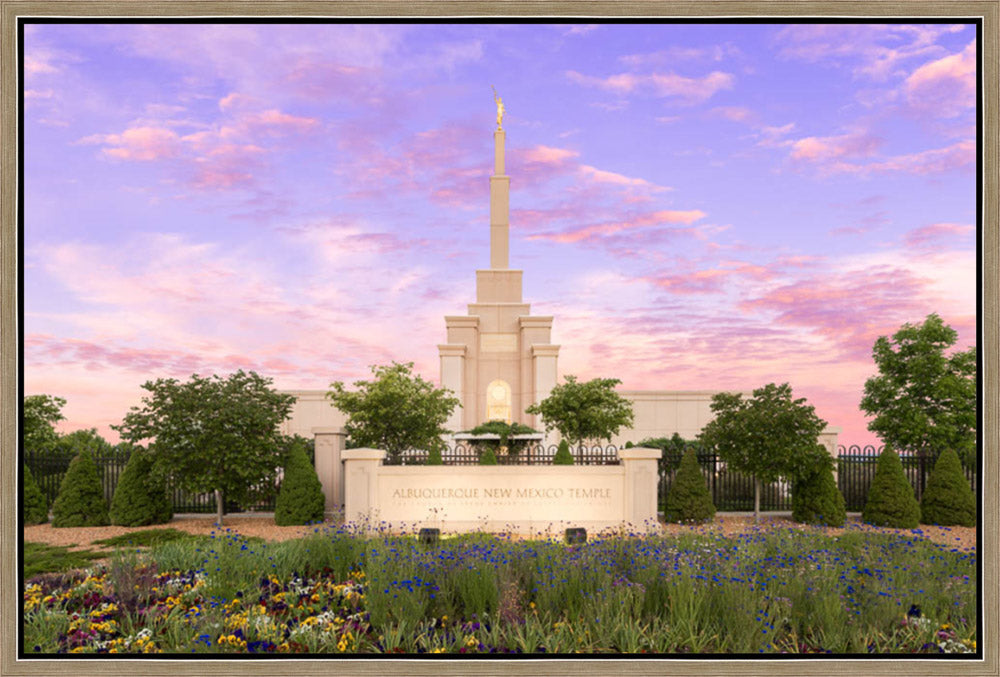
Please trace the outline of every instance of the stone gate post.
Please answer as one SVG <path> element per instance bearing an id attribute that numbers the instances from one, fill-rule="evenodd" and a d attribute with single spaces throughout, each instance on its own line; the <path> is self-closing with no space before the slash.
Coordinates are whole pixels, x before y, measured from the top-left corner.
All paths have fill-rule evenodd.
<path id="1" fill-rule="evenodd" d="M 657 489 L 658 477 L 657 462 L 662 452 L 658 449 L 638 447 L 620 448 L 618 453 L 625 470 L 625 489 L 624 494 L 625 504 L 624 519 L 635 528 L 652 530 L 658 527 L 657 501 Z"/>
<path id="2" fill-rule="evenodd" d="M 312 427 L 315 444 L 315 468 L 323 489 L 325 500 L 324 512 L 331 513 L 340 511 L 344 503 L 344 472 L 342 462 L 342 453 L 345 447 L 346 435 L 345 429 L 341 427 Z"/>
<path id="3" fill-rule="evenodd" d="M 385 455 L 385 451 L 367 448 L 345 450 L 343 454 L 345 473 L 345 523 L 351 522 L 364 525 L 369 530 L 377 517 L 377 474 Z"/>

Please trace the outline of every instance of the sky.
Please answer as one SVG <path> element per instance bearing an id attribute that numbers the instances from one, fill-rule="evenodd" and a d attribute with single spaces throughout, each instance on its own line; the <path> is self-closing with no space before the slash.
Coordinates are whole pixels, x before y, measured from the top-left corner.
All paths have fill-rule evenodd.
<path id="1" fill-rule="evenodd" d="M 876 442 L 859 407 L 865 381 L 877 372 L 870 354 L 875 340 L 936 312 L 959 333 L 958 350 L 976 343 L 976 34 L 974 25 L 371 24 L 91 25 L 32 24 L 24 30 L 24 393 L 65 397 L 63 432 L 94 426 L 106 439 L 155 378 L 257 371 L 281 389 L 325 390 L 332 381 L 367 379 L 371 365 L 413 361 L 416 372 L 438 384 L 445 315 L 463 315 L 475 298 L 475 270 L 489 267 L 489 182 L 496 111 L 491 84 L 504 100 L 511 210 L 510 266 L 524 271 L 524 295 L 533 315 L 553 315 L 560 376 L 616 378 L 629 390 L 745 390 L 787 381 L 848 444 Z"/>

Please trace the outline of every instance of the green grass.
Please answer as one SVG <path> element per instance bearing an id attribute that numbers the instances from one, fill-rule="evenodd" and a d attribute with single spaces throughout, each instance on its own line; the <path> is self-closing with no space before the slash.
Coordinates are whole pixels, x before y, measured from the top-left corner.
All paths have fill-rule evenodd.
<path id="1" fill-rule="evenodd" d="M 88 567 L 94 559 L 106 558 L 106 554 L 89 550 L 71 551 L 70 548 L 76 546 L 53 546 L 41 543 L 25 542 L 23 553 L 23 564 L 25 580 L 35 575 L 43 573 L 58 572 Z"/>
<path id="2" fill-rule="evenodd" d="M 113 537 L 92 541 L 92 545 L 115 546 L 152 546 L 191 537 L 189 533 L 172 528 L 152 528 L 128 533 Z"/>
<path id="3" fill-rule="evenodd" d="M 323 528 L 301 539 L 278 542 L 249 541 L 226 529 L 209 537 L 180 538 L 145 549 L 122 549 L 109 564 L 90 573 L 38 579 L 24 588 L 25 646 L 40 653 L 68 651 L 279 653 L 485 652 L 690 653 L 747 654 L 834 652 L 842 654 L 967 652 L 976 648 L 976 554 L 925 541 L 918 531 L 884 534 L 853 530 L 839 536 L 784 530 L 755 530 L 732 539 L 708 532 L 643 538 L 597 536 L 573 548 L 558 541 L 517 541 L 478 534 L 443 539 L 433 546 L 421 545 L 414 536 L 376 535 L 367 538 L 347 530 Z"/>

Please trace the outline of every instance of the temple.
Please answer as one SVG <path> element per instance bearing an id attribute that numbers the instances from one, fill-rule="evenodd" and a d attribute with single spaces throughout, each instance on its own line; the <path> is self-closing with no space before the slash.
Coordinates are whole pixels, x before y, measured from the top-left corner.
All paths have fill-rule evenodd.
<path id="1" fill-rule="evenodd" d="M 438 346 L 440 361 L 440 384 L 455 393 L 463 406 L 456 409 L 446 426 L 453 431 L 468 430 L 488 420 L 499 420 L 540 427 L 540 422 L 524 412 L 527 407 L 544 399 L 556 384 L 559 345 L 551 345 L 552 316 L 530 316 L 530 306 L 522 299 L 522 270 L 509 268 L 509 207 L 510 177 L 505 174 L 504 150 L 505 132 L 499 125 L 494 134 L 494 170 L 490 180 L 490 268 L 476 271 L 476 300 L 468 305 L 468 314 L 445 317 L 447 342 Z"/>

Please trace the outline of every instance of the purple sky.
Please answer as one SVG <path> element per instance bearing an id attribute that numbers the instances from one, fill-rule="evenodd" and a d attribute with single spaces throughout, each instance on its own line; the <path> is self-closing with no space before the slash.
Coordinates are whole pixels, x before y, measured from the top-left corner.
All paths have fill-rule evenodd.
<path id="1" fill-rule="evenodd" d="M 474 299 L 474 270 L 489 267 L 488 192 L 495 110 L 490 84 L 504 97 L 511 196 L 511 266 L 524 270 L 524 292 L 533 314 L 554 315 L 553 342 L 561 344 L 560 375 L 620 378 L 628 389 L 746 389 L 785 380 L 851 443 L 873 441 L 858 407 L 874 340 L 935 311 L 960 333 L 959 348 L 974 344 L 976 315 L 975 174 L 975 27 L 970 25 L 453 25 L 28 25 L 25 30 L 25 394 L 50 393 L 68 399 L 62 431 L 95 426 L 104 436 L 140 398 L 145 380 L 254 369 L 282 388 L 325 389 L 331 381 L 368 378 L 368 365 L 413 360 L 419 373 L 437 382 L 445 314 L 463 314 Z"/>

